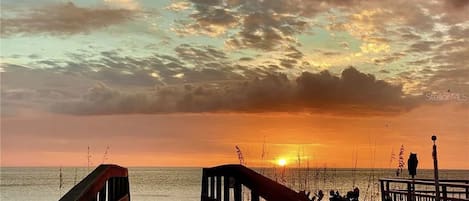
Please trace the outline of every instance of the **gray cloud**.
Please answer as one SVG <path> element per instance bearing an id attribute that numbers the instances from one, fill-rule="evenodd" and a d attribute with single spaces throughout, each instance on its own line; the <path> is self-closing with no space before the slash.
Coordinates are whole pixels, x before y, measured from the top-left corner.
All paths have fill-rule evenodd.
<path id="1" fill-rule="evenodd" d="M 284 67 L 288 69 L 294 68 L 298 61 L 294 59 L 280 59 L 280 66 Z"/>
<path id="2" fill-rule="evenodd" d="M 71 102 L 64 102 L 56 104 L 53 108 L 55 112 L 85 115 L 135 113 L 211 112 L 265 112 L 294 111 L 326 112 L 346 114 L 394 114 L 411 109 L 418 104 L 418 98 L 404 95 L 401 86 L 395 86 L 381 80 L 376 80 L 373 75 L 362 73 L 353 68 L 346 68 L 340 76 L 335 76 L 326 71 L 317 74 L 305 72 L 294 81 L 290 80 L 283 74 L 272 74 L 250 81 L 234 82 L 218 82 L 195 84 L 180 86 L 159 87 L 151 91 L 136 93 L 121 91 L 99 84 L 89 90 L 82 99 Z"/>
<path id="3" fill-rule="evenodd" d="M 287 52 L 286 56 L 294 59 L 299 59 L 303 58 L 304 54 L 296 48 L 293 46 L 289 46 L 291 47 L 287 48 Z"/>
<path id="4" fill-rule="evenodd" d="M 175 51 L 179 58 L 194 64 L 199 64 L 204 62 L 208 62 L 220 60 L 227 59 L 227 57 L 225 53 L 210 46 L 202 47 L 194 47 L 190 45 L 186 44 L 182 44 L 175 48 Z"/>
<path id="5" fill-rule="evenodd" d="M 230 1 L 209 1 L 191 0 L 197 13 L 190 15 L 190 17 L 195 20 L 195 23 L 184 24 L 186 28 L 192 28 L 204 30 L 211 34 L 215 31 L 213 25 L 223 29 L 231 28 L 240 30 L 234 35 L 230 34 L 226 43 L 233 48 L 253 48 L 265 50 L 272 50 L 283 45 L 286 47 L 290 43 L 295 41 L 292 35 L 303 32 L 307 26 L 307 22 L 302 19 L 304 13 L 300 14 L 302 9 L 291 1 Z M 302 6 L 311 6 L 312 3 L 302 2 Z M 316 1 L 313 5 L 319 5 Z"/>
<path id="6" fill-rule="evenodd" d="M 82 94 L 86 92 L 86 89 L 92 86 L 91 81 L 87 78 L 64 74 L 57 72 L 57 69 L 33 69 L 18 65 L 4 64 L 2 66 L 5 72 L 1 72 L 1 102 L 2 106 L 1 115 L 14 115 L 22 110 L 47 110 L 49 104 L 57 100 L 67 100 L 79 98 Z"/>
<path id="7" fill-rule="evenodd" d="M 243 24 L 239 33 L 232 37 L 227 42 L 228 45 L 235 48 L 243 47 L 248 47 L 266 50 L 273 50 L 281 46 L 288 47 L 290 44 L 295 42 L 294 35 L 300 33 L 306 29 L 308 23 L 295 16 L 280 15 L 276 13 L 264 12 L 255 12 L 244 17 Z"/>
<path id="8" fill-rule="evenodd" d="M 465 0 L 449 0 L 445 1 L 445 4 L 449 7 L 453 8 L 454 9 L 461 9 L 469 5 L 469 1 Z"/>
<path id="9" fill-rule="evenodd" d="M 423 1 L 394 0 L 372 1 L 352 0 L 354 1 L 332 0 L 274 0 L 262 1 L 240 0 L 212 1 L 190 0 L 196 13 L 189 15 L 196 23 L 184 23 L 184 26 L 197 30 L 204 30 L 208 35 L 223 29 L 225 44 L 234 48 L 252 48 L 271 51 L 282 49 L 297 42 L 296 36 L 301 33 L 308 33 L 310 26 L 327 26 L 321 22 L 315 22 L 315 17 L 321 14 L 329 15 L 331 10 L 340 11 L 341 14 L 333 16 L 339 20 L 332 20 L 328 26 L 337 31 L 342 31 L 352 27 L 360 28 L 361 24 L 352 24 L 357 21 L 374 29 L 362 31 L 362 40 L 371 37 L 384 37 L 394 40 L 398 38 L 389 38 L 389 34 L 395 30 L 382 24 L 392 24 L 397 28 L 412 30 L 411 32 L 401 34 L 401 38 L 407 40 L 420 39 L 420 35 L 414 33 L 432 32 L 436 23 L 454 24 L 467 22 L 468 18 L 466 12 L 469 8 L 467 0 L 455 0 L 431 2 Z M 442 16 L 436 19 L 432 16 Z M 215 25 L 219 29 L 214 29 Z"/>
<path id="10" fill-rule="evenodd" d="M 198 12 L 194 14 L 190 15 L 202 26 L 200 27 L 204 27 L 207 25 L 220 25 L 224 26 L 233 24 L 237 23 L 237 19 L 234 14 L 227 10 L 226 9 L 209 6 L 204 6 L 198 5 L 197 8 Z"/>
<path id="11" fill-rule="evenodd" d="M 380 58 L 377 58 L 373 59 L 373 62 L 378 65 L 388 64 L 393 62 L 401 58 L 402 57 L 407 55 L 403 53 L 394 53 L 392 54 L 386 55 Z"/>
<path id="12" fill-rule="evenodd" d="M 46 6 L 32 9 L 29 12 L 23 11 L 15 13 L 14 17 L 6 17 L 3 15 L 1 19 L 2 28 L 1 30 L 2 36 L 6 36 L 16 34 L 35 34 L 39 33 L 60 34 L 69 34 L 86 33 L 113 25 L 124 23 L 135 17 L 135 11 L 122 9 L 104 8 L 91 8 L 79 7 L 71 2 L 66 3 L 52 4 Z"/>
<path id="13" fill-rule="evenodd" d="M 439 42 L 431 41 L 419 41 L 411 45 L 408 51 L 409 52 L 428 52 L 433 50 L 433 47 L 437 45 L 438 43 Z"/>

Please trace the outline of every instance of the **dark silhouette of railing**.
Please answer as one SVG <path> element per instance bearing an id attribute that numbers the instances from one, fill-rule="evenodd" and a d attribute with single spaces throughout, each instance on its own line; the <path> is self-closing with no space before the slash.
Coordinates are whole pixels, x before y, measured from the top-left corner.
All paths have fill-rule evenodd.
<path id="1" fill-rule="evenodd" d="M 261 196 L 264 200 L 271 201 L 308 201 L 305 195 L 300 194 L 252 170 L 241 165 L 224 165 L 215 167 L 203 169 L 202 182 L 201 201 L 226 201 L 230 201 L 230 189 L 233 188 L 233 193 L 234 201 L 241 201 L 243 193 L 243 186 L 250 190 L 251 201 L 259 201 Z"/>
<path id="2" fill-rule="evenodd" d="M 99 166 L 92 172 L 76 185 L 58 201 L 105 201 L 107 196 L 107 201 L 130 201 L 128 173 L 128 169 L 115 165 L 103 165 L 105 164 Z"/>
<path id="3" fill-rule="evenodd" d="M 436 201 L 435 184 L 434 180 L 428 179 L 387 179 L 380 179 L 381 195 L 383 201 Z M 439 180 L 440 194 L 440 201 L 469 201 L 469 180 Z"/>

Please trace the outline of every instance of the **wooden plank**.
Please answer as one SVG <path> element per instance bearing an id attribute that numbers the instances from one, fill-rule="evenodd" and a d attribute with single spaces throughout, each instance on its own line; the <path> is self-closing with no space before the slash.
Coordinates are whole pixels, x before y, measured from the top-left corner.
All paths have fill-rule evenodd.
<path id="1" fill-rule="evenodd" d="M 216 199 L 217 201 L 221 201 L 222 195 L 221 189 L 222 177 L 220 176 L 216 176 Z"/>
<path id="2" fill-rule="evenodd" d="M 230 177 L 228 176 L 224 176 L 223 179 L 224 189 L 223 187 L 224 196 L 223 194 L 224 198 L 223 201 L 229 201 L 230 199 Z"/>
<path id="3" fill-rule="evenodd" d="M 242 185 L 239 178 L 237 178 L 235 179 L 234 194 L 234 201 L 242 201 Z"/>
<path id="4" fill-rule="evenodd" d="M 215 176 L 211 176 L 210 179 L 210 192 L 209 197 L 213 199 L 215 199 Z"/>
<path id="5" fill-rule="evenodd" d="M 202 176 L 202 182 L 201 186 L 202 184 L 201 191 L 201 201 L 206 201 L 208 198 L 208 178 L 206 169 L 205 168 L 201 171 L 203 171 Z"/>
<path id="6" fill-rule="evenodd" d="M 260 196 L 259 195 L 256 191 L 257 190 L 251 190 L 251 201 L 259 201 L 260 200 Z"/>

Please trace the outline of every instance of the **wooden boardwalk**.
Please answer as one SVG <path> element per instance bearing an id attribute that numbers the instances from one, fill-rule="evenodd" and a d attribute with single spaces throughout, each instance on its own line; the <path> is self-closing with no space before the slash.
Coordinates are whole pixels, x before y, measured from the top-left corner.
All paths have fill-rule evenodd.
<path id="1" fill-rule="evenodd" d="M 128 169 L 115 165 L 103 165 L 105 164 L 99 166 L 92 172 L 76 185 L 58 201 L 107 201 L 130 201 L 129 183 L 128 176 Z"/>
<path id="2" fill-rule="evenodd" d="M 381 201 L 436 201 L 435 184 L 434 180 L 428 179 L 380 179 L 381 195 Z M 439 184 L 440 192 L 440 201 L 469 201 L 469 180 L 440 180 Z"/>
<path id="3" fill-rule="evenodd" d="M 203 169 L 201 199 L 201 201 L 229 201 L 232 196 L 235 201 L 241 201 L 243 193 L 243 186 L 249 190 L 251 201 L 259 201 L 261 197 L 265 200 L 270 201 L 309 201 L 305 196 L 258 173 L 242 165 L 224 165 L 215 167 Z M 233 197 L 230 193 L 230 189 L 233 189 Z"/>
<path id="4" fill-rule="evenodd" d="M 235 201 L 242 201 L 244 193 L 249 193 L 250 201 L 257 201 L 261 200 L 272 201 L 311 201 L 303 194 L 295 191 L 264 176 L 242 165 L 223 165 L 215 167 L 202 169 L 201 196 L 201 201 Z M 437 200 L 435 190 L 435 181 L 426 179 L 380 179 L 381 195 L 381 201 L 469 201 L 469 180 L 440 180 L 439 184 L 440 190 L 440 199 Z M 128 169 L 115 165 L 100 165 L 62 197 L 59 201 L 130 201 L 130 197 L 128 173 Z M 324 198 L 323 201 L 329 200 Z"/>

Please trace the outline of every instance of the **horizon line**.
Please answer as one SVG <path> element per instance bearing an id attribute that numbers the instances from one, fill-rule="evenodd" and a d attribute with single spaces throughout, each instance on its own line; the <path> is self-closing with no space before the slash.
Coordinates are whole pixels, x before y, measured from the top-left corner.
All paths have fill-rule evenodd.
<path id="1" fill-rule="evenodd" d="M 118 165 L 122 167 L 129 168 L 198 168 L 203 169 L 201 168 L 206 168 L 217 167 L 215 166 L 161 166 L 122 166 L 118 164 L 109 163 L 105 163 L 105 164 L 109 164 Z M 309 167 L 311 169 L 348 169 L 346 170 L 355 169 L 359 169 L 363 170 L 364 169 L 387 170 L 396 170 L 396 168 L 369 167 L 355 167 L 357 168 L 351 167 Z M 86 166 L 1 166 L 0 164 L 0 169 L 3 168 L 88 168 L 89 167 Z M 271 169 L 276 168 L 284 168 L 279 166 L 274 167 L 270 166 L 249 166 L 243 165 L 245 166 L 252 169 L 263 168 Z M 444 169 L 439 169 L 439 171 L 443 170 L 464 171 L 469 171 L 469 169 L 459 168 L 442 168 Z M 308 167 L 303 167 L 300 168 L 292 166 L 290 167 L 288 166 L 285 168 L 290 169 L 308 169 Z M 416 169 L 419 170 L 435 170 L 432 168 L 423 168 L 421 169 Z M 98 166 L 90 166 L 89 169 L 95 170 Z M 406 171 L 407 168 L 403 168 L 403 171 Z M 232 165 L 240 165 L 238 164 L 229 164 Z M 229 165 L 227 164 L 221 164 L 224 165 Z"/>

